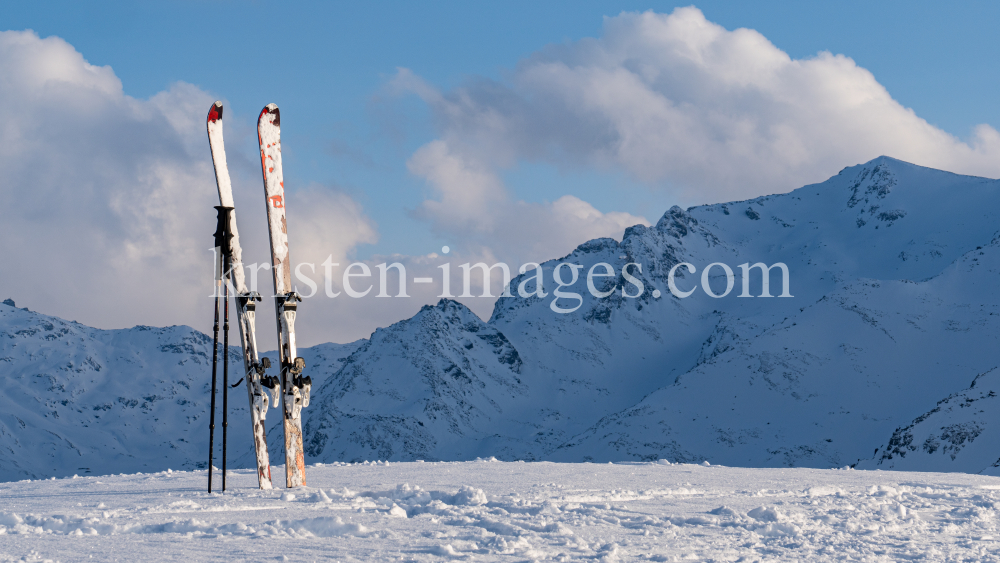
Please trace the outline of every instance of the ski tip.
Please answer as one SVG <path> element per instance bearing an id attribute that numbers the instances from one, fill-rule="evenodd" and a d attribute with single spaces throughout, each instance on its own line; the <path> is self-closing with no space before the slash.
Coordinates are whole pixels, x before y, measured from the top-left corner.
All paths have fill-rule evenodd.
<path id="1" fill-rule="evenodd" d="M 209 111 L 207 121 L 211 123 L 215 122 L 222 118 L 223 112 L 223 105 L 221 101 L 216 101 L 212 106 Z"/>
<path id="2" fill-rule="evenodd" d="M 267 115 L 273 116 L 270 120 L 273 125 L 280 128 L 280 113 L 277 105 L 273 103 L 267 105 L 263 108 L 259 117 L 259 122 L 263 121 Z"/>

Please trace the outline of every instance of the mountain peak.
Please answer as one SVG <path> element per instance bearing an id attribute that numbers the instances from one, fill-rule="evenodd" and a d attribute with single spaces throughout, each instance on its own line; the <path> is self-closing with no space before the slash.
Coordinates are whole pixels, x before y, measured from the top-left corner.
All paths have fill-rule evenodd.
<path id="1" fill-rule="evenodd" d="M 851 166 L 845 167 L 841 172 L 858 169 L 871 168 L 882 165 L 895 170 L 901 170 L 905 168 L 912 168 L 934 170 L 934 169 L 921 166 L 886 155 L 881 155 L 866 162 Z"/>
<path id="2" fill-rule="evenodd" d="M 447 298 L 442 298 L 434 305 L 427 304 L 423 305 L 415 317 L 425 315 L 429 313 L 435 312 L 442 315 L 458 315 L 462 316 L 469 315 L 475 315 L 467 306 L 453 299 Z"/>
<path id="3" fill-rule="evenodd" d="M 679 238 L 687 234 L 690 229 L 693 225 L 697 225 L 697 221 L 679 206 L 675 205 L 666 211 L 656 224 L 655 228 L 659 231 L 674 235 Z"/>
<path id="4" fill-rule="evenodd" d="M 867 162 L 847 167 L 841 170 L 837 175 L 842 175 L 854 173 L 866 169 L 873 169 L 877 167 L 897 175 L 902 175 L 919 174 L 923 175 L 930 174 L 934 179 L 939 180 L 949 177 L 982 178 L 981 177 L 967 174 L 962 174 L 940 169 L 916 164 L 889 156 L 882 155 Z"/>
<path id="5" fill-rule="evenodd" d="M 917 166 L 911 163 L 885 155 L 881 155 L 864 164 L 866 166 L 871 166 L 886 165 L 891 167 L 898 166 Z"/>

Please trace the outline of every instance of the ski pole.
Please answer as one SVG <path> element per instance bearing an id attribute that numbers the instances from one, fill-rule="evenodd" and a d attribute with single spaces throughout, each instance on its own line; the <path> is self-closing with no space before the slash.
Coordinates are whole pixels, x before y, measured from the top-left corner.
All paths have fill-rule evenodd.
<path id="1" fill-rule="evenodd" d="M 217 378 L 218 350 L 219 320 L 219 301 L 220 289 L 218 276 L 216 282 L 215 306 L 213 334 L 213 355 L 211 391 L 210 426 L 210 437 L 208 467 L 208 492 L 211 493 L 212 489 L 212 474 L 213 462 L 215 415 L 215 405 Z M 216 260 L 216 266 L 218 269 L 218 260 Z"/>
<path id="2" fill-rule="evenodd" d="M 223 417 L 222 460 L 222 492 L 226 491 L 227 469 L 227 440 L 228 418 L 228 392 L 229 326 L 229 283 L 231 275 L 232 261 L 232 253 L 230 243 L 232 236 L 231 223 L 232 207 L 224 207 L 223 237 L 226 244 L 223 248 L 223 269 L 222 282 L 224 286 L 223 292 L 224 308 L 224 336 L 223 359 L 223 402 L 222 413 Z"/>
<path id="3" fill-rule="evenodd" d="M 219 216 L 215 236 L 215 278 L 216 282 L 215 301 L 215 314 L 213 346 L 212 387 L 210 421 L 210 444 L 208 472 L 208 492 L 211 494 L 213 465 L 216 396 L 218 356 L 219 308 L 219 300 L 221 293 L 220 284 L 224 283 L 226 274 L 224 269 L 232 235 L 229 226 L 229 220 L 232 207 L 215 206 Z M 228 283 L 226 289 L 225 314 L 225 331 L 224 336 L 226 348 L 224 352 L 224 385 L 227 377 L 228 365 Z M 223 467 L 225 467 L 225 413 L 224 411 L 223 456 Z M 222 478 L 225 479 L 225 471 Z"/>
<path id="4" fill-rule="evenodd" d="M 226 488 L 226 484 L 227 468 L 226 464 L 227 456 L 227 428 L 228 424 L 227 419 L 228 413 L 227 400 L 229 387 L 228 382 L 229 314 L 229 306 L 228 275 L 223 279 L 224 289 L 224 335 L 223 358 L 223 401 L 222 412 L 223 420 L 222 425 L 223 429 L 222 446 L 222 491 L 225 492 Z M 226 258 L 226 266 L 229 266 L 228 255 Z"/>

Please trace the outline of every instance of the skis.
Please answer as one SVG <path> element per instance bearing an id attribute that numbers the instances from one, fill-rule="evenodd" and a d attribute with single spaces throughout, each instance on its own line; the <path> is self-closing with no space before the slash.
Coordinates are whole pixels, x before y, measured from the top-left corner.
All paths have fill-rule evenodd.
<path id="1" fill-rule="evenodd" d="M 265 375 L 265 369 L 271 366 L 269 359 L 259 360 L 255 332 L 255 303 L 261 299 L 259 293 L 249 291 L 245 282 L 245 275 L 242 264 L 242 253 L 236 223 L 231 183 L 224 149 L 222 123 L 223 105 L 217 100 L 210 109 L 207 119 L 207 127 L 220 199 L 220 214 L 228 212 L 228 248 L 221 249 L 229 258 L 223 274 L 224 278 L 230 278 L 236 291 L 237 311 L 250 407 L 259 485 L 261 489 L 271 489 L 272 485 L 264 422 L 269 400 L 264 388 L 270 388 L 277 403 L 278 383 L 276 378 Z M 223 353 L 228 355 L 228 348 Z"/>
<path id="2" fill-rule="evenodd" d="M 258 131 L 272 258 L 272 272 L 274 281 L 284 423 L 286 466 L 286 487 L 306 486 L 301 415 L 301 409 L 309 405 L 312 378 L 301 376 L 305 360 L 296 356 L 294 324 L 298 303 L 302 300 L 291 288 L 290 273 L 280 141 L 280 115 L 276 104 L 269 104 L 261 111 L 258 121 Z"/>
<path id="3" fill-rule="evenodd" d="M 242 252 L 236 226 L 234 204 L 224 148 L 222 130 L 222 103 L 215 101 L 208 114 L 207 127 L 220 198 L 220 232 L 224 233 L 220 250 L 223 273 L 217 276 L 217 285 L 232 283 L 237 293 L 237 311 L 251 414 L 259 484 L 261 489 L 272 489 L 272 483 L 264 422 L 270 401 L 264 389 L 271 389 L 276 407 L 280 388 L 285 438 L 286 466 L 286 487 L 306 486 L 301 415 L 301 408 L 309 406 L 312 380 L 301 374 L 306 364 L 296 353 L 294 323 L 298 304 L 301 300 L 291 287 L 280 149 L 280 122 L 278 108 L 273 104 L 266 106 L 259 116 L 258 127 L 270 238 L 278 331 L 280 379 L 264 375 L 271 362 L 266 358 L 259 360 L 255 331 L 255 306 L 261 299 L 259 294 L 248 290 L 242 265 Z M 214 400 L 215 370 L 213 366 L 213 423 L 210 428 L 214 431 Z M 224 394 L 223 431 L 225 444 L 226 411 Z M 216 335 L 218 331 L 218 302 L 216 316 Z M 225 445 L 222 462 L 225 468 Z M 228 312 L 228 294 L 225 307 Z"/>

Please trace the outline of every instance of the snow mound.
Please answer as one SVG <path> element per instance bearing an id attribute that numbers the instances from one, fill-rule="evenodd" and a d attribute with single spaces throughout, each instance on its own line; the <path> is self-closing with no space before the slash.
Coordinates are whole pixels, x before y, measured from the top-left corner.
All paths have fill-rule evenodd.
<path id="1" fill-rule="evenodd" d="M 282 501 L 282 491 L 258 491 L 253 470 L 232 473 L 226 494 L 205 494 L 206 472 L 197 471 L 9 483 L 0 485 L 0 497 L 10 501 L 0 513 L 0 561 L 89 560 L 210 561 L 225 553 L 228 560 L 265 560 L 284 555 L 291 560 L 394 560 L 399 552 L 416 561 L 451 559 L 486 561 L 530 560 L 613 561 L 662 560 L 788 560 L 817 561 L 868 560 L 874 552 L 886 560 L 996 560 L 996 521 L 1000 513 L 1000 478 L 974 475 L 795 469 L 747 469 L 716 467 L 707 472 L 690 465 L 626 464 L 470 463 L 404 463 L 311 467 L 309 478 L 315 487 L 298 489 L 294 499 Z"/>

